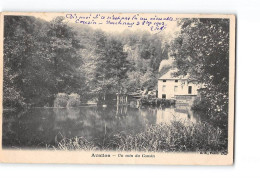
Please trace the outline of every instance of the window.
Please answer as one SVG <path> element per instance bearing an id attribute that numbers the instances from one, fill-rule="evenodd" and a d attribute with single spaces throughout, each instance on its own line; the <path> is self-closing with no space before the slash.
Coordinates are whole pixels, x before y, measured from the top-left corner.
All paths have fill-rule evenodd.
<path id="1" fill-rule="evenodd" d="M 189 86 L 188 89 L 188 94 L 191 94 L 192 92 L 192 86 Z"/>
<path id="2" fill-rule="evenodd" d="M 163 82 L 166 82 L 166 80 L 163 80 Z"/>
<path id="3" fill-rule="evenodd" d="M 165 92 L 166 85 L 163 85 L 162 88 L 162 92 Z"/>
<path id="4" fill-rule="evenodd" d="M 178 82 L 178 80 L 175 80 L 175 82 Z"/>
<path id="5" fill-rule="evenodd" d="M 174 92 L 177 92 L 178 90 L 178 86 L 174 86 Z"/>
<path id="6" fill-rule="evenodd" d="M 162 99 L 166 99 L 166 94 L 162 94 Z"/>

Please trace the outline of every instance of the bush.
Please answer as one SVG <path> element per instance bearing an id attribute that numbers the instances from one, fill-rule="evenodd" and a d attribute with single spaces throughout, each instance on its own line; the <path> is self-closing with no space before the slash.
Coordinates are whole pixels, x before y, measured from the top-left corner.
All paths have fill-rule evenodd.
<path id="1" fill-rule="evenodd" d="M 193 102 L 192 106 L 191 107 L 192 110 L 200 111 L 204 111 L 207 112 L 208 108 L 209 103 L 208 105 L 207 101 L 203 100 L 201 100 L 198 98 L 196 98 Z"/>
<path id="2" fill-rule="evenodd" d="M 220 93 L 216 91 L 215 92 L 213 91 L 209 92 L 208 89 L 200 89 L 200 93 L 201 99 L 197 98 L 193 103 L 191 109 L 198 112 L 203 112 L 205 116 L 207 116 L 204 120 L 206 119 L 206 123 L 207 122 L 217 127 L 219 127 L 223 130 L 227 130 L 228 128 L 228 96 L 223 93 Z"/>
<path id="3" fill-rule="evenodd" d="M 25 100 L 21 95 L 19 91 L 17 91 L 13 88 L 4 87 L 3 104 L 4 108 L 12 108 L 10 109 L 15 108 L 22 108 L 26 106 Z"/>
<path id="4" fill-rule="evenodd" d="M 62 140 L 58 142 L 58 146 L 54 148 L 56 149 L 63 150 L 82 150 L 86 151 L 93 150 L 98 150 L 98 147 L 96 146 L 91 142 L 82 137 L 75 137 L 71 139 L 70 138 L 66 138 L 62 136 Z"/>
<path id="5" fill-rule="evenodd" d="M 71 93 L 68 97 L 69 97 L 67 104 L 67 107 L 76 107 L 80 105 L 80 95 L 79 95 L 75 93 Z"/>
<path id="6" fill-rule="evenodd" d="M 65 93 L 58 93 L 54 101 L 54 107 L 60 108 L 61 107 L 66 107 L 69 99 L 69 96 Z"/>

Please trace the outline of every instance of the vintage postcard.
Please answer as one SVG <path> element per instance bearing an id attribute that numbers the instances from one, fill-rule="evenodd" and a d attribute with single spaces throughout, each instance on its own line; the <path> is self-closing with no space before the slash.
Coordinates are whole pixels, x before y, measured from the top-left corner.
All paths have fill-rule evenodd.
<path id="1" fill-rule="evenodd" d="M 87 164 L 151 164 L 174 165 L 233 165 L 235 69 L 235 15 L 172 14 L 116 13 L 37 13 L 3 12 L 1 16 L 0 44 L 1 54 L 1 95 L 0 162 L 9 163 L 64 163 Z"/>

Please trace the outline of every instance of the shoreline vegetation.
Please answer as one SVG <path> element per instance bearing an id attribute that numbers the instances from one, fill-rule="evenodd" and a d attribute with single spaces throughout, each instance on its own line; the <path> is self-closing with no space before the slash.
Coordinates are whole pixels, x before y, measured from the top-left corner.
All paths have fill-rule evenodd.
<path id="1" fill-rule="evenodd" d="M 62 136 L 61 140 L 56 141 L 57 145 L 50 147 L 59 150 L 72 151 L 76 150 L 91 151 L 89 150 L 104 151 L 110 150 L 121 151 L 128 151 L 151 152 L 196 152 L 201 153 L 220 154 L 227 154 L 227 138 L 225 138 L 225 134 L 223 132 L 220 128 L 216 128 L 209 124 L 205 122 L 201 122 L 187 126 L 182 123 L 174 120 L 171 124 L 157 124 L 148 126 L 143 132 L 137 134 L 131 135 L 127 135 L 123 132 L 111 136 L 106 140 L 104 139 L 103 143 L 96 143 L 93 141 L 88 141 L 83 137 L 79 137 L 67 138 Z"/>

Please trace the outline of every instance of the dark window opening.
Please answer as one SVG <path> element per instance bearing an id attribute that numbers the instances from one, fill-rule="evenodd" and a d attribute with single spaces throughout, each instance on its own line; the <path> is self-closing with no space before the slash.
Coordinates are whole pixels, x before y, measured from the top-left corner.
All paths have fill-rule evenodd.
<path id="1" fill-rule="evenodd" d="M 178 80 L 175 80 L 175 82 L 178 82 Z"/>
<path id="2" fill-rule="evenodd" d="M 163 80 L 163 82 L 166 82 L 166 80 Z"/>
<path id="3" fill-rule="evenodd" d="M 166 94 L 162 94 L 162 99 L 166 99 Z"/>
<path id="4" fill-rule="evenodd" d="M 188 89 L 188 94 L 191 94 L 192 92 L 192 86 L 189 86 Z"/>

